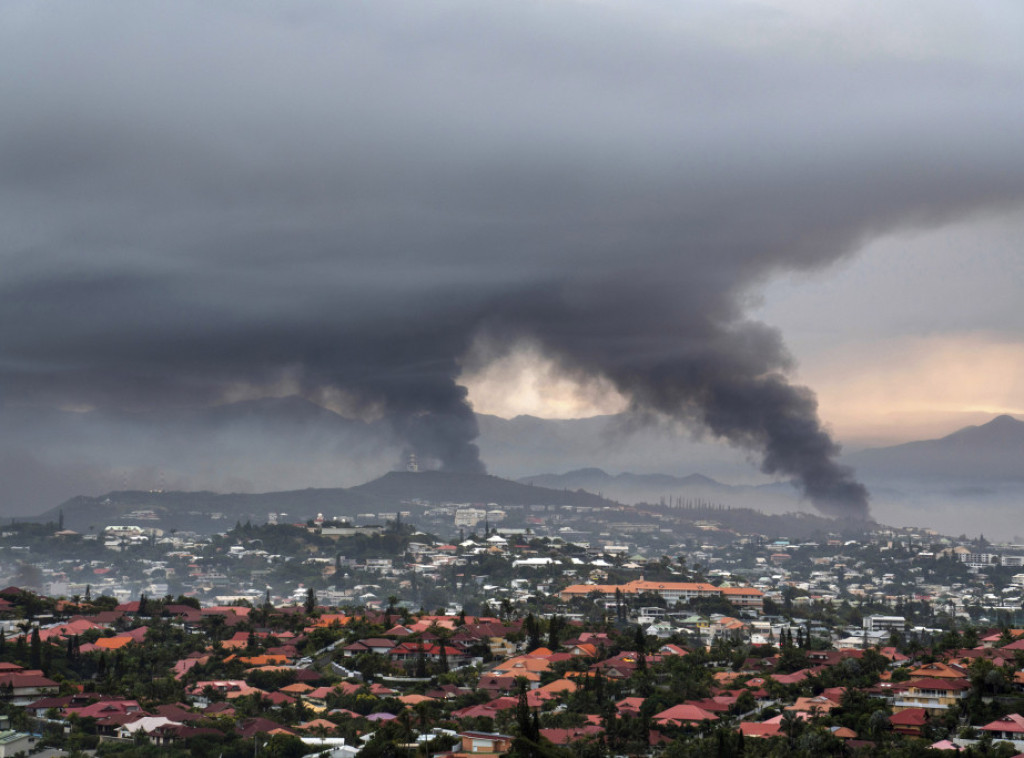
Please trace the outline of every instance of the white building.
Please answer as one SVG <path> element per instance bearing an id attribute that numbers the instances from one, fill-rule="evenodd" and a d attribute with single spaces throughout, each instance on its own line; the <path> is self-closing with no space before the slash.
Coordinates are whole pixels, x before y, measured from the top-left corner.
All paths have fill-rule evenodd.
<path id="1" fill-rule="evenodd" d="M 869 632 L 890 631 L 894 630 L 903 632 L 906 628 L 906 617 L 899 616 L 869 615 L 863 618 L 863 628 Z"/>
<path id="2" fill-rule="evenodd" d="M 455 528 L 465 527 L 470 528 L 474 527 L 479 523 L 485 520 L 487 516 L 487 510 L 480 508 L 460 508 L 455 512 L 454 521 Z"/>

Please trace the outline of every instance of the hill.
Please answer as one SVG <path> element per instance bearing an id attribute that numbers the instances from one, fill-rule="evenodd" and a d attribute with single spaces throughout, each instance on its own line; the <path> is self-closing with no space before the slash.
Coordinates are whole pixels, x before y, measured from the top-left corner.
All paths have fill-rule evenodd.
<path id="1" fill-rule="evenodd" d="M 1007 415 L 1001 415 L 982 425 L 965 427 L 939 439 L 910 442 L 894 446 L 870 449 L 844 457 L 844 461 L 854 466 L 862 477 L 868 480 L 956 480 L 975 483 L 1010 482 L 1024 482 L 1024 422 Z"/>
<path id="2" fill-rule="evenodd" d="M 340 488 L 360 485 L 393 469 L 403 460 L 403 444 L 385 424 L 349 418 L 297 396 L 246 400 L 208 407 L 134 411 L 95 409 L 81 412 L 33 407 L 0 407 L 0 516 L 38 513 L 77 495 L 158 490 L 260 493 L 307 488 Z M 681 463 L 716 477 L 730 476 L 738 469 L 749 475 L 752 468 L 739 452 L 724 446 L 695 441 L 686 432 L 674 426 L 638 426 L 623 415 L 564 420 L 520 416 L 512 419 L 478 415 L 480 437 L 476 440 L 490 472 L 511 480 L 541 471 L 596 466 L 645 472 L 676 471 Z"/>
<path id="3" fill-rule="evenodd" d="M 519 479 L 523 483 L 553 488 L 581 488 L 593 492 L 599 492 L 618 487 L 657 488 L 677 488 L 698 487 L 734 489 L 702 474 L 692 474 L 684 477 L 680 477 L 664 474 L 636 474 L 628 472 L 612 475 L 599 468 L 590 468 L 579 469 L 562 474 L 545 474 L 526 477 Z"/>
<path id="4" fill-rule="evenodd" d="M 599 468 L 590 467 L 575 470 L 562 474 L 542 474 L 529 476 L 519 480 L 524 483 L 556 489 L 586 490 L 622 503 L 631 504 L 679 504 L 693 506 L 701 504 L 722 504 L 734 507 L 752 508 L 769 513 L 783 513 L 810 510 L 809 505 L 801 500 L 795 488 L 787 482 L 778 482 L 759 486 L 729 485 L 699 473 L 679 477 L 666 474 L 641 474 L 626 472 L 614 475 Z"/>
<path id="5" fill-rule="evenodd" d="M 495 503 L 499 505 L 566 505 L 599 507 L 615 503 L 590 492 L 561 490 L 517 482 L 490 475 L 478 474 L 463 474 L 430 471 L 418 473 L 393 472 L 366 484 L 351 488 L 348 492 L 381 503 L 394 503 L 419 499 L 437 503 L 443 502 L 466 503 Z"/>
<path id="6" fill-rule="evenodd" d="M 85 532 L 116 523 L 148 525 L 163 529 L 187 529 L 205 532 L 224 531 L 237 521 L 263 523 L 270 513 L 285 514 L 285 521 L 302 522 L 322 512 L 329 517 L 356 517 L 361 513 L 394 512 L 404 503 L 416 501 L 435 503 L 494 503 L 500 505 L 572 505 L 598 507 L 614 504 L 607 499 L 585 492 L 570 492 L 532 486 L 486 475 L 433 472 L 392 472 L 376 480 L 351 488 L 306 489 L 263 493 L 238 493 L 222 494 L 206 491 L 117 491 L 96 497 L 78 496 L 30 520 L 37 521 L 57 521 L 63 512 L 65 527 Z"/>

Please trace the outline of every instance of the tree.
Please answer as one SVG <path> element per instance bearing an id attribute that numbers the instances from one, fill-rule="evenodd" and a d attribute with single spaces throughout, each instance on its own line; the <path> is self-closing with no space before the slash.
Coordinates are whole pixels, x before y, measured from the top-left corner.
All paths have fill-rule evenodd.
<path id="1" fill-rule="evenodd" d="M 734 707 L 736 714 L 740 715 L 748 713 L 756 709 L 757 705 L 755 698 L 749 689 L 744 689 L 735 702 Z"/>
<path id="2" fill-rule="evenodd" d="M 305 603 L 305 610 L 308 615 L 312 615 L 316 611 L 317 605 L 317 598 L 314 590 L 311 586 L 307 591 Z"/>
<path id="3" fill-rule="evenodd" d="M 512 752 L 517 755 L 530 756 L 539 755 L 538 745 L 540 734 L 538 721 L 532 717 L 527 700 L 527 689 L 525 681 L 520 681 L 519 696 L 515 713 L 518 735 L 513 744 Z"/>
<path id="4" fill-rule="evenodd" d="M 557 651 L 560 645 L 560 635 L 565 623 L 563 619 L 556 614 L 552 616 L 549 622 L 548 635 L 548 648 L 553 651 Z"/>
<path id="5" fill-rule="evenodd" d="M 42 658 L 41 641 L 38 626 L 32 630 L 30 645 L 30 668 L 38 670 L 42 668 Z"/>
<path id="6" fill-rule="evenodd" d="M 438 640 L 439 652 L 439 661 L 441 670 L 444 674 L 449 672 L 449 663 L 447 653 L 447 636 L 443 636 Z"/>
<path id="7" fill-rule="evenodd" d="M 523 627 L 527 637 L 527 650 L 532 651 L 542 646 L 541 634 L 538 622 L 531 612 L 529 613 L 524 621 Z"/>
<path id="8" fill-rule="evenodd" d="M 645 653 L 647 652 L 647 640 L 641 625 L 638 624 L 634 631 L 634 645 L 638 654 Z"/>
<path id="9" fill-rule="evenodd" d="M 299 758 L 306 754 L 307 748 L 300 738 L 294 735 L 286 734 L 276 734 L 271 737 L 268 742 L 261 747 L 259 753 L 264 758 Z"/>
<path id="10" fill-rule="evenodd" d="M 417 648 L 417 652 L 415 670 L 416 671 L 415 676 L 419 678 L 425 678 L 427 674 L 426 667 L 426 662 L 422 638 L 418 641 Z"/>
<path id="11" fill-rule="evenodd" d="M 803 723 L 801 719 L 795 711 L 786 711 L 781 719 L 780 726 L 782 732 L 791 740 L 793 740 L 798 737 L 803 727 Z"/>
<path id="12" fill-rule="evenodd" d="M 867 733 L 870 738 L 877 741 L 891 728 L 890 720 L 884 710 L 876 710 L 867 718 Z"/>

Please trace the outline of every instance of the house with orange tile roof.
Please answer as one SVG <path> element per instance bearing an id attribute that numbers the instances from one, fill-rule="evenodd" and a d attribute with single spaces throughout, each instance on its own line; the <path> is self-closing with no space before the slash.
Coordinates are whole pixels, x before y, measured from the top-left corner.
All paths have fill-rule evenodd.
<path id="1" fill-rule="evenodd" d="M 438 701 L 436 699 L 424 695 L 416 694 L 401 695 L 397 699 L 409 707 L 425 702 L 433 703 Z"/>
<path id="2" fill-rule="evenodd" d="M 962 679 L 967 676 L 967 672 L 963 667 L 953 664 L 936 661 L 918 667 L 910 670 L 909 674 L 913 678 L 946 679 Z"/>
<path id="3" fill-rule="evenodd" d="M 102 650 L 117 650 L 136 641 L 131 637 L 126 635 L 122 636 L 118 636 L 97 638 L 94 644 L 95 649 Z"/>
<path id="4" fill-rule="evenodd" d="M 742 722 L 739 726 L 740 733 L 746 738 L 771 738 L 779 735 L 781 731 L 781 724 L 777 722 Z"/>
<path id="5" fill-rule="evenodd" d="M 488 672 L 489 676 L 503 677 L 501 676 L 524 677 L 531 681 L 539 681 L 541 674 L 547 671 L 552 663 L 545 657 L 538 657 L 531 654 L 515 657 L 497 665 Z"/>
<path id="6" fill-rule="evenodd" d="M 198 682 L 186 691 L 187 695 L 195 701 L 207 700 L 207 687 L 216 696 L 222 696 L 229 700 L 257 693 L 264 693 L 261 689 L 250 686 L 243 680 L 207 680 Z"/>
<path id="7" fill-rule="evenodd" d="M 695 705 L 683 703 L 672 707 L 654 715 L 653 719 L 654 723 L 663 726 L 677 726 L 700 723 L 706 721 L 718 721 L 718 716 Z"/>
<path id="8" fill-rule="evenodd" d="M 66 638 L 81 634 L 92 629 L 103 628 L 97 624 L 84 618 L 79 617 L 66 623 L 46 628 L 40 630 L 40 640 L 44 642 L 56 638 Z"/>
<path id="9" fill-rule="evenodd" d="M 560 694 L 570 694 L 578 691 L 578 685 L 571 680 L 562 678 L 551 682 L 540 687 L 537 691 L 553 695 Z"/>
<path id="10" fill-rule="evenodd" d="M 589 739 L 597 737 L 604 732 L 604 728 L 599 725 L 588 724 L 583 726 L 566 728 L 549 728 L 540 730 L 541 736 L 556 745 L 569 745 L 577 742 L 581 740 Z"/>
<path id="11" fill-rule="evenodd" d="M 572 655 L 586 657 L 596 657 L 598 653 L 598 647 L 591 643 L 578 643 L 567 650 Z"/>
<path id="12" fill-rule="evenodd" d="M 225 659 L 225 663 L 229 662 L 236 659 L 241 663 L 251 667 L 285 666 L 290 662 L 287 656 L 262 654 L 252 656 L 229 656 Z"/>
<path id="13" fill-rule="evenodd" d="M 324 613 L 317 618 L 314 624 L 307 629 L 310 630 L 317 628 L 325 628 L 337 625 L 343 627 L 349 624 L 351 620 L 350 616 L 343 614 L 336 614 Z"/>
<path id="14" fill-rule="evenodd" d="M 465 756 L 496 755 L 503 755 L 509 751 L 514 737 L 495 733 L 473 732 L 465 732 L 458 734 L 462 741 L 461 749 L 453 753 L 454 758 L 461 758 Z"/>

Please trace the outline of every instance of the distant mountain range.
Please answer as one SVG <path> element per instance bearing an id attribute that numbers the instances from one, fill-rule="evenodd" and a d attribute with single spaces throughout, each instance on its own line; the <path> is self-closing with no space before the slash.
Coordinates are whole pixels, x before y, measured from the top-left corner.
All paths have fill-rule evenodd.
<path id="1" fill-rule="evenodd" d="M 664 474 L 637 474 L 628 472 L 612 475 L 599 468 L 589 467 L 567 472 L 563 474 L 543 474 L 520 478 L 519 482 L 553 489 L 572 490 L 583 490 L 599 494 L 624 503 L 635 503 L 642 502 L 655 503 L 677 497 L 720 501 L 743 492 L 748 492 L 758 488 L 726 485 L 702 474 L 693 474 L 681 477 Z"/>
<path id="2" fill-rule="evenodd" d="M 76 495 L 155 490 L 238 492 L 304 491 L 309 487 L 357 493 L 358 485 L 402 467 L 402 445 L 383 424 L 350 419 L 296 396 L 253 400 L 200 409 L 178 409 L 136 413 L 100 411 L 80 412 L 10 408 L 0 409 L 0 514 L 21 515 L 41 512 Z M 672 426 L 637 426 L 626 416 L 608 416 L 571 420 L 479 416 L 481 454 L 493 474 L 560 491 L 584 490 L 624 502 L 657 502 L 665 498 L 698 498 L 770 511 L 801 508 L 796 492 L 787 482 L 748 487 L 721 482 L 764 482 L 745 453 L 711 440 L 694 439 L 687 431 Z M 911 489 L 958 499 L 1018 487 L 1024 482 L 1024 422 L 1003 415 L 981 426 L 965 428 L 943 438 L 857 452 L 843 457 L 879 498 L 905 502 Z"/>
<path id="3" fill-rule="evenodd" d="M 1001 415 L 983 425 L 966 427 L 939 439 L 911 442 L 894 446 L 866 450 L 845 457 L 844 462 L 854 466 L 862 477 L 872 480 L 941 479 L 979 482 L 1006 481 L 1024 481 L 1024 422 L 1007 415 Z"/>
<path id="4" fill-rule="evenodd" d="M 879 521 L 901 525 L 923 525 L 950 533 L 1000 534 L 1019 542 L 1024 541 L 1020 511 L 1024 498 L 1024 423 L 1004 414 L 983 425 L 967 427 L 942 438 L 862 451 L 844 457 L 842 462 L 855 468 L 857 477 L 868 485 L 871 493 L 872 513 Z M 561 474 L 531 475 L 520 480 L 552 488 L 585 489 L 627 503 L 672 501 L 721 503 L 735 507 L 746 507 L 769 513 L 811 509 L 791 485 L 783 482 L 758 486 L 733 486 L 699 474 L 684 476 L 625 473 L 613 475 L 591 466 Z"/>
<path id="5" fill-rule="evenodd" d="M 700 487 L 734 489 L 702 474 L 693 474 L 683 477 L 661 474 L 643 474 L 623 473 L 616 475 L 609 474 L 601 469 L 592 467 L 572 471 L 564 474 L 549 474 L 526 477 L 519 480 L 524 483 L 546 487 L 568 489 L 579 488 L 595 491 L 603 490 L 607 488 L 640 486 L 669 488 L 684 487 Z"/>
<path id="6" fill-rule="evenodd" d="M 682 504 L 686 505 L 711 504 L 751 508 L 770 513 L 810 509 L 806 503 L 802 503 L 794 486 L 785 481 L 757 486 L 724 484 L 702 474 L 692 474 L 680 477 L 663 474 L 646 474 L 624 473 L 613 475 L 599 468 L 590 467 L 559 474 L 544 474 L 521 478 L 519 482 L 555 489 L 589 491 L 625 504 Z"/>
<path id="7" fill-rule="evenodd" d="M 134 412 L 95 410 L 86 412 L 22 408 L 0 408 L 0 516 L 38 513 L 72 496 L 134 490 L 169 490 L 235 492 L 260 492 L 354 486 L 404 467 L 403 445 L 385 424 L 347 418 L 297 396 L 237 402 L 208 408 Z M 512 419 L 478 415 L 481 453 L 491 473 L 512 479 L 554 467 L 560 470 L 590 466 L 647 471 L 689 469 L 720 476 L 753 472 L 740 453 L 724 445 L 697 442 L 680 429 L 648 426 L 638 430 L 621 417 L 609 416 L 574 420 L 548 420 L 523 416 Z"/>
<path id="8" fill-rule="evenodd" d="M 1024 484 L 1024 423 L 1004 414 L 983 425 L 967 427 L 942 438 L 862 451 L 843 457 L 843 463 L 854 468 L 858 477 L 867 483 L 877 502 L 902 504 L 917 499 L 936 508 L 951 500 L 980 499 L 1024 494 L 1018 487 Z M 771 512 L 809 506 L 801 502 L 794 488 L 785 483 L 750 486 L 727 485 L 703 474 L 682 476 L 628 473 L 610 474 L 600 468 L 586 467 L 559 474 L 548 473 L 523 477 L 520 481 L 552 488 L 581 489 L 601 494 L 624 503 L 657 502 L 674 499 L 714 501 Z"/>

